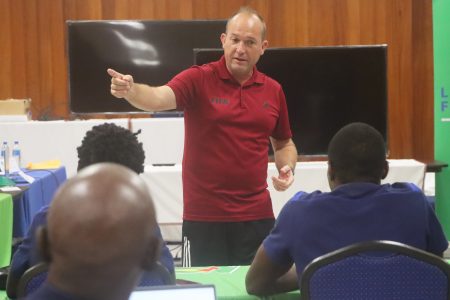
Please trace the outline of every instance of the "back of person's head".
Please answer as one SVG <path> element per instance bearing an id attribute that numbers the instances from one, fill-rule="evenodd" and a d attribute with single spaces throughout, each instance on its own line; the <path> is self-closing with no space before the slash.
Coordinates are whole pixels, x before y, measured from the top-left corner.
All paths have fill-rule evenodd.
<path id="1" fill-rule="evenodd" d="M 383 137 L 376 129 L 369 125 L 364 123 L 351 123 L 340 129 L 333 137 L 330 142 L 328 147 L 329 173 L 330 180 L 342 184 L 353 182 L 370 182 L 379 184 L 383 178 L 387 175 L 387 166 L 385 145 Z"/>
<path id="2" fill-rule="evenodd" d="M 127 167 L 139 174 L 144 171 L 145 154 L 142 143 L 139 142 L 135 134 L 124 128 L 111 123 L 106 123 L 95 126 L 87 132 L 81 144 L 77 149 L 79 161 L 78 162 L 78 171 L 92 164 L 102 162 L 113 162 Z"/>
<path id="3" fill-rule="evenodd" d="M 111 163 L 100 163 L 85 168 L 58 189 L 49 211 L 47 229 L 40 232 L 41 249 L 50 264 L 48 282 L 63 291 L 87 299 L 128 299 L 129 294 L 136 285 L 143 270 L 150 270 L 159 255 L 160 241 L 154 235 L 156 220 L 154 206 L 146 185 L 138 175 L 126 167 Z"/>

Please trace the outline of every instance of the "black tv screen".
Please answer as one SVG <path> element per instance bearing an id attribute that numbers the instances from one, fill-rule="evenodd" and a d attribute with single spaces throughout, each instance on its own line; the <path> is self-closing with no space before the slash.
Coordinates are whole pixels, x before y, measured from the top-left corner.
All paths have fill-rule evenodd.
<path id="1" fill-rule="evenodd" d="M 387 120 L 388 116 L 387 105 L 387 45 L 371 45 L 369 46 L 338 46 L 316 47 L 286 48 L 268 48 L 260 59 L 257 65 L 258 70 L 275 79 L 281 84 L 285 92 L 293 138 L 299 153 L 303 155 L 326 155 L 328 144 L 334 134 L 343 126 L 352 122 L 365 122 L 376 128 L 383 136 L 387 144 Z M 201 65 L 218 59 L 224 52 L 220 49 L 194 49 L 195 64 Z"/>
<path id="2" fill-rule="evenodd" d="M 78 114 L 93 113 L 120 113 L 143 112 L 124 101 L 119 101 L 110 94 L 110 77 L 106 72 L 107 68 L 112 68 L 122 73 L 133 75 L 135 82 L 147 83 L 151 85 L 162 85 L 166 83 L 175 75 L 193 64 L 193 48 L 216 48 L 221 47 L 220 34 L 225 31 L 226 20 L 199 20 L 151 21 L 67 21 L 68 38 L 69 84 L 69 95 L 70 111 Z"/>

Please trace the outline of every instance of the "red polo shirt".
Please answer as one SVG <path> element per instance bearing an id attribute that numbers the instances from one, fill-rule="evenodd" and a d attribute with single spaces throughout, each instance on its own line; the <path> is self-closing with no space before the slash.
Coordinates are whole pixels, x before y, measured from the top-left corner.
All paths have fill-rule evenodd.
<path id="1" fill-rule="evenodd" d="M 273 211 L 269 192 L 267 188 L 267 177 L 269 136 L 279 139 L 289 139 L 291 135 L 285 98 L 283 91 L 279 83 L 254 69 L 252 77 L 242 86 L 231 76 L 226 67 L 224 56 L 218 61 L 201 66 L 193 66 L 174 77 L 168 84 L 175 93 L 178 108 L 184 110 L 185 133 L 184 153 L 182 173 L 183 179 L 184 210 L 183 215 L 184 220 L 197 221 L 237 222 L 273 218 Z"/>

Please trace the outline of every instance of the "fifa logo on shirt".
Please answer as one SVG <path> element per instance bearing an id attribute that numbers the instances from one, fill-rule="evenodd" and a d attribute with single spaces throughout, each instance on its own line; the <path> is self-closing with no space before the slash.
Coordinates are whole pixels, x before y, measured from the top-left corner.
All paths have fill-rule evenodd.
<path id="1" fill-rule="evenodd" d="M 212 104 L 216 104 L 227 105 L 229 104 L 229 100 L 224 98 L 211 98 L 210 101 Z"/>
<path id="2" fill-rule="evenodd" d="M 263 103 L 263 107 L 264 109 L 268 109 L 270 106 L 268 102 L 269 101 L 264 101 Z"/>

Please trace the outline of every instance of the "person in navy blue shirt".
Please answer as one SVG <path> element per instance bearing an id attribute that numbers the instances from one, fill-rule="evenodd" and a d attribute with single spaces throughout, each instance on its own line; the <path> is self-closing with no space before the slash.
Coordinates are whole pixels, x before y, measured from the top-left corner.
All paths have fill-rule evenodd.
<path id="1" fill-rule="evenodd" d="M 47 226 L 37 228 L 36 239 L 44 260 L 49 264 L 48 276 L 45 281 L 37 290 L 25 298 L 31 300 L 60 300 L 67 299 L 126 300 L 139 281 L 140 276 L 144 270 L 150 270 L 155 266 L 160 250 L 161 241 L 154 233 L 157 225 L 155 208 L 146 184 L 134 171 L 115 163 L 99 163 L 84 168 L 59 188 L 48 211 Z"/>
<path id="2" fill-rule="evenodd" d="M 441 226 L 433 210 L 422 191 L 416 186 L 410 183 L 381 184 L 381 180 L 385 178 L 388 172 L 384 139 L 376 129 L 364 123 L 352 123 L 339 130 L 330 141 L 328 151 L 328 180 L 332 192 L 316 191 L 312 193 L 299 192 L 288 201 L 281 211 L 272 231 L 259 248 L 246 277 L 246 287 L 249 294 L 268 295 L 298 289 L 302 272 L 306 265 L 319 256 L 355 243 L 372 240 L 392 240 L 413 246 L 441 256 L 448 247 L 448 243 Z"/>
<path id="3" fill-rule="evenodd" d="M 124 128 L 111 123 L 106 123 L 95 126 L 87 132 L 80 145 L 77 149 L 79 161 L 78 162 L 78 171 L 97 162 L 114 162 L 127 167 L 139 174 L 144 171 L 144 166 L 145 154 L 142 143 L 139 142 L 135 134 Z M 42 261 L 42 258 L 36 250 L 35 233 L 37 228 L 42 225 L 46 225 L 49 206 L 44 206 L 40 210 L 34 217 L 27 234 L 15 253 L 12 260 L 7 283 L 7 293 L 10 298 L 15 298 L 18 281 L 24 272 L 32 266 Z M 163 242 L 159 261 L 174 277 L 174 263 L 173 258 L 166 244 Z M 142 281 L 154 285 L 163 285 L 164 283 L 158 274 L 151 272 L 146 272 L 143 277 Z M 159 226 L 155 226 L 155 235 L 162 239 L 162 237 Z"/>

